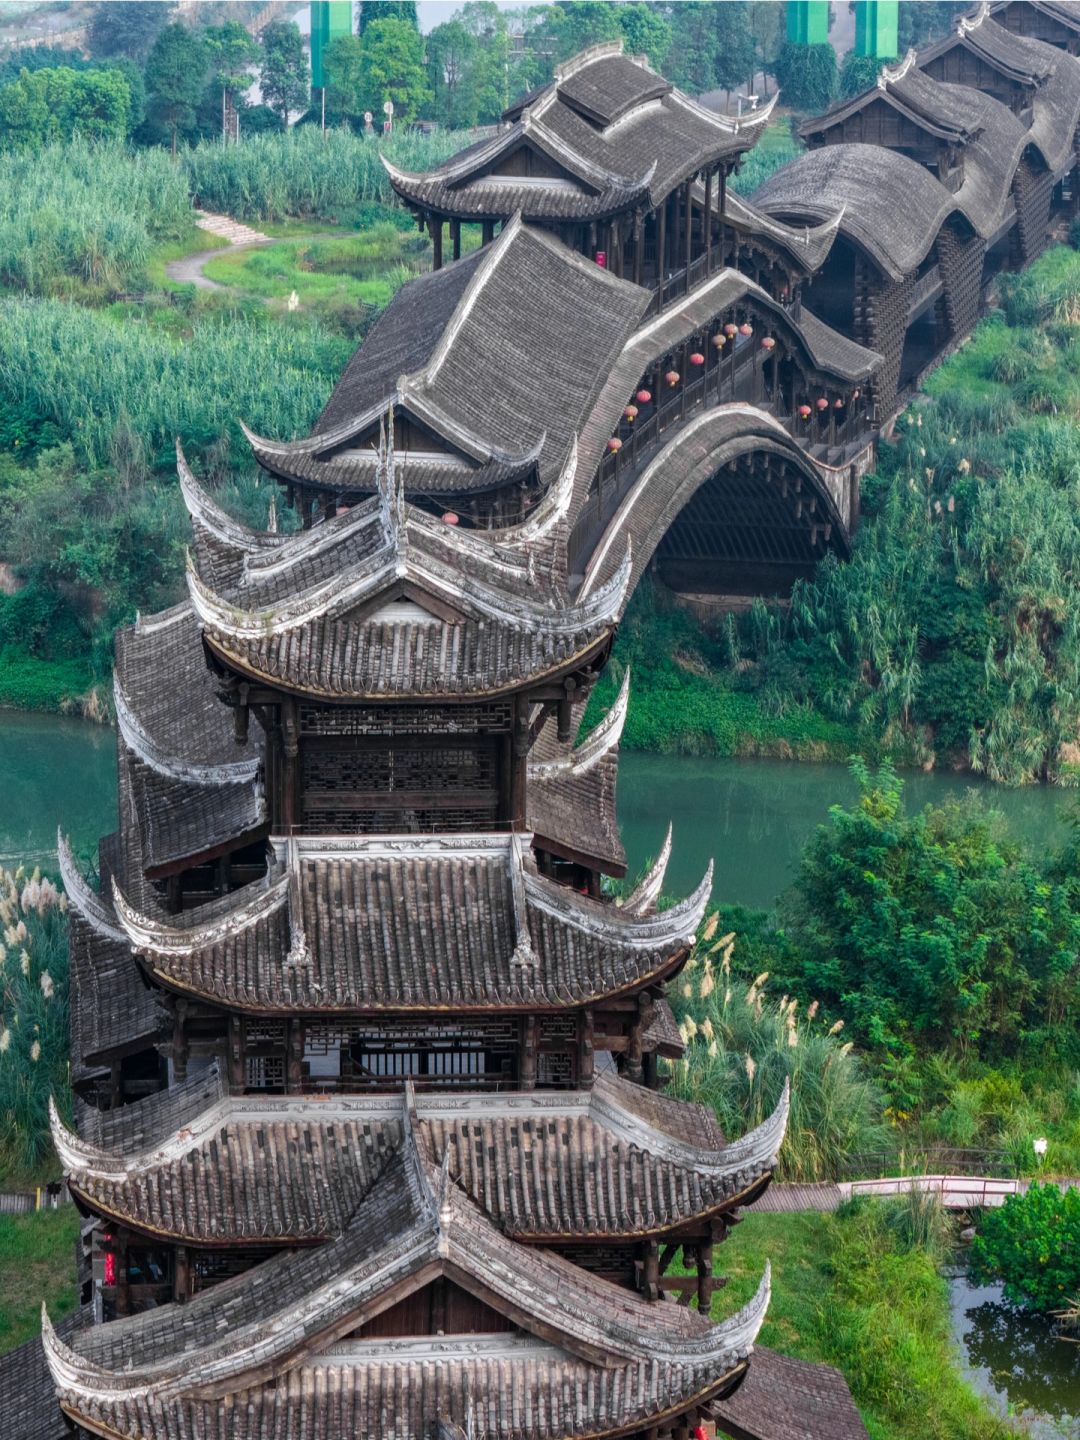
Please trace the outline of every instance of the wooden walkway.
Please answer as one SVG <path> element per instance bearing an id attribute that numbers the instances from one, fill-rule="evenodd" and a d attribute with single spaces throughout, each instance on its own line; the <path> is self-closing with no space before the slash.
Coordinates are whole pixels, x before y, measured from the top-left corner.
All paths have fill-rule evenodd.
<path id="1" fill-rule="evenodd" d="M 834 1183 L 798 1184 L 773 1183 L 754 1207 L 754 1211 L 769 1213 L 808 1211 L 829 1212 L 854 1196 L 885 1198 L 897 1196 L 913 1189 L 939 1195 L 944 1208 L 957 1212 L 1000 1207 L 1008 1196 L 1025 1193 L 1031 1183 L 1029 1179 L 956 1175 L 918 1175 Z M 1062 1190 L 1080 1187 L 1080 1178 L 1067 1178 L 1051 1181 Z"/>

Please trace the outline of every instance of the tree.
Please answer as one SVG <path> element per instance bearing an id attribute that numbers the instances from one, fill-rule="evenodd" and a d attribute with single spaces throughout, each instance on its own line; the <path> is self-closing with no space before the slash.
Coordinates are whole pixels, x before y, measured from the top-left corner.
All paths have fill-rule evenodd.
<path id="1" fill-rule="evenodd" d="M 208 54 L 202 39 L 181 24 L 171 24 L 161 31 L 148 57 L 145 74 L 147 90 L 147 109 L 150 119 L 164 126 L 170 132 L 172 153 L 176 153 L 178 131 L 191 129 L 195 124 L 196 110 L 203 93 L 208 67 Z"/>
<path id="2" fill-rule="evenodd" d="M 728 0 L 728 3 L 712 7 L 717 34 L 714 66 L 713 71 L 715 83 L 728 90 L 749 82 L 756 65 L 756 46 L 750 26 L 750 6 L 741 0 Z"/>
<path id="3" fill-rule="evenodd" d="M 829 105 L 836 91 L 837 69 L 835 51 L 830 43 L 807 45 L 788 42 L 781 49 L 776 61 L 775 75 L 785 103 L 797 110 L 814 114 L 819 113 Z"/>
<path id="4" fill-rule="evenodd" d="M 129 133 L 130 92 L 124 77 L 115 69 L 77 71 L 64 67 L 23 72 L 16 80 L 0 87 L 0 136 L 5 146 L 13 148 L 36 148 L 53 141 L 69 141 L 77 134 L 90 139 L 125 139 Z"/>
<path id="5" fill-rule="evenodd" d="M 970 1273 L 976 1282 L 1004 1281 L 1004 1299 L 1045 1313 L 1062 1307 L 1080 1295 L 1080 1191 L 1071 1187 L 1063 1192 L 1055 1185 L 1033 1183 L 1025 1194 L 1008 1196 L 1001 1208 L 985 1211 L 970 1254 Z"/>
<path id="6" fill-rule="evenodd" d="M 845 56 L 840 71 L 838 91 L 840 98 L 847 99 L 860 94 L 873 86 L 882 67 L 885 62 L 874 57 L 857 55 L 854 51 L 849 51 Z"/>
<path id="7" fill-rule="evenodd" d="M 359 17 L 358 34 L 363 38 L 371 24 L 389 20 L 400 21 L 409 25 L 419 33 L 419 27 L 415 0 L 362 0 Z"/>
<path id="8" fill-rule="evenodd" d="M 496 123 L 509 103 L 508 82 L 510 43 L 508 27 L 504 16 L 493 0 L 469 0 L 458 13 L 461 23 L 471 43 L 470 59 L 465 78 L 465 105 L 470 125 Z"/>
<path id="9" fill-rule="evenodd" d="M 768 89 L 768 75 L 772 73 L 781 47 L 784 41 L 784 9 L 772 0 L 749 0 L 748 7 L 750 29 L 755 49 L 757 70 L 761 71 L 765 89 Z"/>
<path id="10" fill-rule="evenodd" d="M 208 28 L 201 33 L 207 51 L 211 73 L 211 85 L 220 99 L 222 126 L 224 131 L 226 102 L 230 99 L 234 106 L 252 82 L 251 68 L 259 57 L 259 44 L 238 21 L 230 21 L 221 25 Z"/>
<path id="11" fill-rule="evenodd" d="M 476 124 L 476 117 L 472 110 L 473 97 L 468 84 L 470 69 L 476 52 L 476 40 L 457 17 L 434 28 L 427 37 L 427 60 L 433 115 L 442 124 L 450 128 L 459 128 Z"/>
<path id="12" fill-rule="evenodd" d="M 419 32 L 401 19 L 385 19 L 370 23 L 363 38 L 361 93 L 365 109 L 380 113 L 386 99 L 393 102 L 395 119 L 407 124 L 431 97 L 423 62 L 423 44 Z"/>
<path id="13" fill-rule="evenodd" d="M 1068 1043 L 1078 999 L 1077 950 L 1080 943 L 1080 909 L 1074 881 L 1036 868 L 1003 833 L 999 820 L 971 801 L 929 808 L 913 817 L 903 813 L 901 781 L 887 765 L 872 776 L 860 762 L 853 767 L 863 793 L 851 810 L 837 806 L 804 850 L 791 896 L 786 900 L 789 973 L 778 978 L 791 993 L 820 1001 L 831 1013 L 843 1016 L 855 1041 L 901 1056 L 952 1047 L 977 1051 L 984 1058 L 1013 1054 L 1024 1038 L 1035 1035 L 1043 1047 L 1052 1028 Z"/>
<path id="14" fill-rule="evenodd" d="M 299 29 L 293 22 L 273 21 L 262 32 L 263 56 L 260 69 L 260 83 L 264 102 L 280 116 L 282 129 L 287 129 L 289 113 L 307 107 L 310 91 L 310 70 Z"/>
<path id="15" fill-rule="evenodd" d="M 358 35 L 342 35 L 333 39 L 327 47 L 324 55 L 325 95 L 327 117 L 352 118 L 363 114 L 362 92 L 363 82 L 363 47 Z"/>
<path id="16" fill-rule="evenodd" d="M 715 87 L 718 59 L 718 34 L 712 1 L 686 0 L 672 7 L 671 18 L 672 37 L 667 62 L 666 72 L 675 85 L 693 94 L 699 94 Z"/>
<path id="17" fill-rule="evenodd" d="M 626 51 L 632 55 L 646 54 L 652 67 L 659 70 L 663 66 L 672 42 L 672 28 L 667 18 L 654 7 L 636 0 L 627 0 L 616 7 L 616 15 L 624 40 Z"/>
<path id="18" fill-rule="evenodd" d="M 87 31 L 88 46 L 93 55 L 112 57 L 124 56 L 139 61 L 146 59 L 159 33 L 169 20 L 172 6 L 155 0 L 102 0 L 93 7 Z"/>
<path id="19" fill-rule="evenodd" d="M 606 0 L 571 0 L 571 3 L 555 4 L 547 12 L 540 31 L 547 43 L 551 44 L 556 60 L 568 58 L 584 48 L 599 43 L 618 39 L 621 33 L 617 12 L 621 6 L 609 4 Z"/>

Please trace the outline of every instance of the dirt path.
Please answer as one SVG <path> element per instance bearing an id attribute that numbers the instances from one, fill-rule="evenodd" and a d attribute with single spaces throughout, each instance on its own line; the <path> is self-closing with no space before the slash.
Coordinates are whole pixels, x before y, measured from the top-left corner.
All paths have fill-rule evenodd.
<path id="1" fill-rule="evenodd" d="M 273 238 L 226 216 L 196 210 L 196 226 L 205 232 L 227 240 L 230 248 L 244 248 L 273 243 Z M 167 262 L 165 268 L 168 278 L 179 283 L 191 284 L 199 289 L 220 291 L 229 288 L 208 278 L 203 271 L 207 262 L 223 253 L 221 247 L 190 254 L 179 259 Z"/>

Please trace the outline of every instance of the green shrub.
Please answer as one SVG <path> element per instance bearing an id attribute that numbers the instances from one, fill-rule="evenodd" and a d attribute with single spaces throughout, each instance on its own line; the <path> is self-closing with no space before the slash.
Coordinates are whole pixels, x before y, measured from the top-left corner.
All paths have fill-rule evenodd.
<path id="1" fill-rule="evenodd" d="M 970 1255 L 970 1273 L 977 1282 L 1003 1281 L 1005 1299 L 1036 1310 L 1050 1311 L 1061 1307 L 1080 1292 L 1080 1191 L 1071 1186 L 1063 1192 L 1056 1185 L 1033 1183 L 1025 1194 L 1007 1197 L 1001 1208 L 985 1212 Z"/>

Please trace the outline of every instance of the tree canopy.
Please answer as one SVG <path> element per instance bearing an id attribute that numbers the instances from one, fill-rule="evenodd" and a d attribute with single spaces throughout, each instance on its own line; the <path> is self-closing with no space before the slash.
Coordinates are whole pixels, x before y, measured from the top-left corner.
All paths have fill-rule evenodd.
<path id="1" fill-rule="evenodd" d="M 129 85 L 118 69 L 92 69 L 77 71 L 63 66 L 51 69 L 24 70 L 17 79 L 0 87 L 0 140 L 5 146 L 38 148 L 54 140 L 70 141 L 76 134 L 88 139 L 125 139 L 129 132 L 131 116 L 131 94 Z"/>
<path id="2" fill-rule="evenodd" d="M 830 43 L 808 45 L 786 42 L 777 56 L 774 72 L 785 103 L 797 110 L 815 114 L 826 109 L 835 95 L 837 83 L 837 67 L 835 51 Z"/>
<path id="3" fill-rule="evenodd" d="M 260 83 L 264 103 L 278 114 L 283 129 L 288 128 L 289 113 L 306 108 L 310 93 L 310 68 L 298 27 L 293 22 L 273 21 L 262 31 L 262 58 L 260 68 Z"/>
<path id="4" fill-rule="evenodd" d="M 393 101 L 395 122 L 406 123 L 415 119 L 430 96 L 423 56 L 423 43 L 419 32 L 403 20 L 391 18 L 372 22 L 367 28 L 361 41 L 360 76 L 360 93 L 364 108 L 379 116 L 386 100 Z"/>
<path id="5" fill-rule="evenodd" d="M 418 19 L 415 0 L 362 0 L 359 16 L 358 33 L 362 39 L 371 24 L 387 20 L 396 20 L 406 23 L 419 33 Z"/>
<path id="6" fill-rule="evenodd" d="M 87 30 L 88 47 L 93 55 L 106 57 L 123 56 L 140 61 L 146 59 L 157 36 L 170 19 L 172 5 L 153 0 L 103 0 L 93 7 Z"/>
<path id="7" fill-rule="evenodd" d="M 162 125 L 170 133 L 171 147 L 175 154 L 178 132 L 189 132 L 194 127 L 197 108 L 205 87 L 209 61 L 208 51 L 201 37 L 181 24 L 171 24 L 160 32 L 148 56 L 145 74 L 148 120 Z"/>

